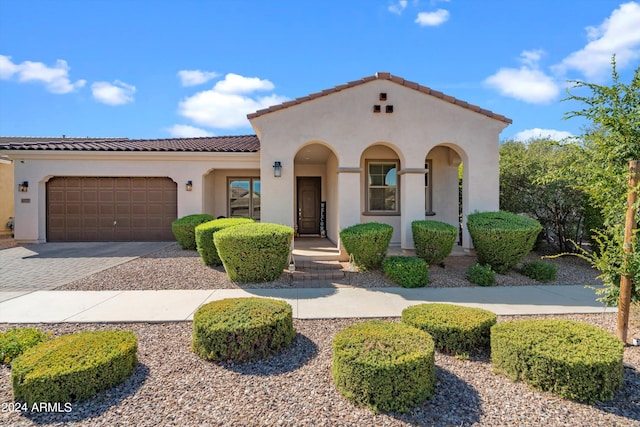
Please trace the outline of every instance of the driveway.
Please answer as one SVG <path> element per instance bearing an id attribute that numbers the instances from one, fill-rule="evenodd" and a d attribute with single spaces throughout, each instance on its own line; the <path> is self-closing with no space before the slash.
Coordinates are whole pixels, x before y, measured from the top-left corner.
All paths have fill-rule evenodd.
<path id="1" fill-rule="evenodd" d="M 62 285 L 126 262 L 146 254 L 153 252 L 169 245 L 174 242 L 83 242 L 81 243 L 50 243 L 26 245 L 0 250 L 0 302 L 22 295 L 39 290 L 50 290 Z"/>

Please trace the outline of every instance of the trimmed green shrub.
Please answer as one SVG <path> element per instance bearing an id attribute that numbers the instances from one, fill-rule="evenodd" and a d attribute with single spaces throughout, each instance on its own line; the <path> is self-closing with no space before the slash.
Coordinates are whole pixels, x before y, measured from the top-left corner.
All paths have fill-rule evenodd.
<path id="1" fill-rule="evenodd" d="M 380 267 L 386 255 L 393 232 L 393 227 L 387 224 L 371 222 L 369 223 L 357 224 L 343 229 L 340 233 L 340 239 L 347 253 L 353 256 L 355 265 L 363 269 L 376 269 Z"/>
<path id="2" fill-rule="evenodd" d="M 218 254 L 213 238 L 213 234 L 216 232 L 226 228 L 253 222 L 255 221 L 250 218 L 220 218 L 200 224 L 195 227 L 195 232 L 196 248 L 199 253 L 204 264 L 217 266 L 223 264 Z"/>
<path id="3" fill-rule="evenodd" d="M 241 282 L 259 282 L 272 281 L 280 277 L 288 262 L 291 243 L 294 231 L 291 227 L 276 224 L 262 223 L 253 223 L 235 226 L 218 231 L 213 236 L 218 253 L 230 280 Z"/>
<path id="4" fill-rule="evenodd" d="M 332 376 L 337 389 L 351 402 L 371 408 L 374 412 L 385 411 L 407 412 L 413 407 L 431 398 L 434 394 L 435 380 L 434 344 L 429 334 L 405 324 L 374 320 L 354 325 L 340 331 L 333 340 L 333 355 Z"/>
<path id="5" fill-rule="evenodd" d="M 466 355 L 490 348 L 490 328 L 496 324 L 497 317 L 495 313 L 487 310 L 450 304 L 421 304 L 405 308 L 402 313 L 402 322 L 418 328 L 430 334 L 435 344 L 435 348 L 441 351 L 458 355 Z"/>
<path id="6" fill-rule="evenodd" d="M 102 331 L 90 331 L 62 336 L 40 344 L 26 351 L 12 362 L 11 377 L 15 400 L 26 402 L 30 408 L 35 402 L 71 402 L 83 400 L 93 396 L 99 392 L 123 382 L 133 373 L 137 365 L 137 337 L 132 331 L 106 330 Z"/>
<path id="7" fill-rule="evenodd" d="M 193 214 L 174 220 L 171 225 L 174 236 L 181 247 L 186 250 L 196 250 L 195 229 L 197 225 L 213 220 L 214 216 L 207 214 Z"/>
<path id="8" fill-rule="evenodd" d="M 389 279 L 405 288 L 423 287 L 429 282 L 428 273 L 428 264 L 421 258 L 405 256 L 393 256 L 385 258 L 382 264 L 382 270 L 385 276 Z"/>
<path id="9" fill-rule="evenodd" d="M 512 381 L 523 380 L 534 388 L 551 392 L 563 398 L 590 403 L 609 400 L 621 386 L 623 378 L 623 343 L 605 330 L 585 323 L 566 320 L 525 320 L 501 323 L 493 326 L 491 333 L 491 358 L 495 371 L 507 375 Z"/>
<path id="10" fill-rule="evenodd" d="M 489 264 L 495 272 L 502 274 L 510 270 L 531 251 L 542 228 L 539 222 L 533 219 L 500 210 L 499 212 L 487 212 L 475 213 L 468 215 L 467 226 L 473 242 L 480 264 Z"/>
<path id="11" fill-rule="evenodd" d="M 453 226 L 444 222 L 429 220 L 422 220 L 418 221 L 413 221 L 411 225 L 415 248 L 417 256 L 423 259 L 429 264 L 439 263 L 447 257 L 451 252 L 456 239 L 458 235 L 458 230 Z"/>
<path id="12" fill-rule="evenodd" d="M 476 263 L 476 264 L 468 267 L 466 274 L 468 280 L 472 283 L 487 287 L 492 286 L 495 282 L 495 274 L 489 265 L 482 266 L 482 265 Z"/>
<path id="13" fill-rule="evenodd" d="M 202 306 L 194 313 L 192 348 L 197 355 L 206 360 L 224 361 L 231 360 L 243 362 L 257 360 L 279 352 L 286 348 L 295 337 L 296 332 L 293 326 L 291 306 L 283 301 L 273 299 L 252 297 L 253 298 L 234 298 L 215 301 Z"/>
<path id="14" fill-rule="evenodd" d="M 554 264 L 547 263 L 540 261 L 535 261 L 531 262 L 525 263 L 524 264 L 521 270 L 521 273 L 526 276 L 540 282 L 551 282 L 556 280 L 557 274 L 557 266 Z"/>
<path id="15" fill-rule="evenodd" d="M 26 328 L 21 327 L 17 328 L 12 328 L 0 333 L 0 363 L 8 363 L 28 349 L 36 345 L 49 339 L 49 334 L 46 333 L 36 328 Z"/>

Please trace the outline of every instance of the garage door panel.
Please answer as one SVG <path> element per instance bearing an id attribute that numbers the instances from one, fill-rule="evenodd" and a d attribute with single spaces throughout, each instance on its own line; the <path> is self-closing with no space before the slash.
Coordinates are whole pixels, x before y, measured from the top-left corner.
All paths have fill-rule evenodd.
<path id="1" fill-rule="evenodd" d="M 170 178 L 88 177 L 56 177 L 47 182 L 47 241 L 144 241 L 173 240 L 170 223 L 177 217 L 177 185 Z"/>

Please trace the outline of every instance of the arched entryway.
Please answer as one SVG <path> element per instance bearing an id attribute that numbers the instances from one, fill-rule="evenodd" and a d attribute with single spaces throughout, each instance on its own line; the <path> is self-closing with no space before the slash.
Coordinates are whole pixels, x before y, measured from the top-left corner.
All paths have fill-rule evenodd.
<path id="1" fill-rule="evenodd" d="M 294 227 L 298 236 L 313 236 L 328 237 L 333 243 L 338 242 L 338 202 L 337 177 L 338 159 L 332 147 L 323 142 L 311 142 L 300 147 L 294 158 L 294 172 L 295 176 L 294 187 L 294 214 L 295 222 Z"/>

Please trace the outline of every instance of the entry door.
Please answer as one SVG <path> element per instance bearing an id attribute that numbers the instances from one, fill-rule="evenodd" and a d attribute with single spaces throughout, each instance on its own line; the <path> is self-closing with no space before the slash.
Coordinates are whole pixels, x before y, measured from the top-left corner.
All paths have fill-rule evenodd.
<path id="1" fill-rule="evenodd" d="M 297 177 L 297 184 L 298 232 L 301 234 L 320 234 L 320 212 L 321 190 L 321 177 Z"/>

